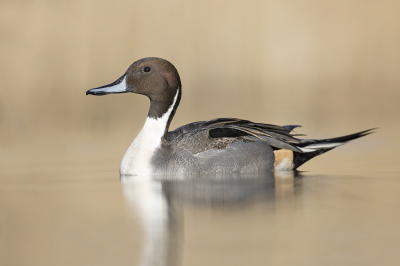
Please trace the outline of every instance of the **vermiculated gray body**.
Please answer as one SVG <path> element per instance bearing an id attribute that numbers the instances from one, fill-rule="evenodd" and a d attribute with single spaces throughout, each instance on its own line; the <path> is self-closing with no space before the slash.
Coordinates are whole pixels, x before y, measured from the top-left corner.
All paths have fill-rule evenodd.
<path id="1" fill-rule="evenodd" d="M 238 140 L 222 149 L 209 149 L 198 153 L 194 153 L 189 150 L 182 148 L 190 143 L 172 142 L 161 146 L 155 153 L 151 159 L 151 164 L 154 174 L 200 174 L 223 173 L 257 173 L 260 171 L 273 170 L 274 154 L 272 149 L 265 141 L 245 142 L 242 140 Z"/>

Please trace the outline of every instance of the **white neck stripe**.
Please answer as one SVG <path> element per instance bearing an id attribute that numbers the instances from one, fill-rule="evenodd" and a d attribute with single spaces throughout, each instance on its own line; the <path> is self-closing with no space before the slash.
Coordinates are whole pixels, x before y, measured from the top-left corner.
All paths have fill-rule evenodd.
<path id="1" fill-rule="evenodd" d="M 172 105 L 168 108 L 167 112 L 162 115 L 161 117 L 157 118 L 156 119 L 156 120 L 161 119 L 165 119 L 166 116 L 167 118 L 166 122 L 167 120 L 168 122 L 168 119 L 176 103 L 179 93 L 179 87 L 177 91 L 177 92 L 174 98 Z M 166 127 L 166 124 L 165 125 Z"/>
<path id="2" fill-rule="evenodd" d="M 150 175 L 152 171 L 150 163 L 151 158 L 156 150 L 160 147 L 162 138 L 164 134 L 170 116 L 178 98 L 179 92 L 179 88 L 173 102 L 165 114 L 158 118 L 147 117 L 146 121 L 141 131 L 126 152 L 121 162 L 120 171 L 121 174 L 139 175 Z"/>

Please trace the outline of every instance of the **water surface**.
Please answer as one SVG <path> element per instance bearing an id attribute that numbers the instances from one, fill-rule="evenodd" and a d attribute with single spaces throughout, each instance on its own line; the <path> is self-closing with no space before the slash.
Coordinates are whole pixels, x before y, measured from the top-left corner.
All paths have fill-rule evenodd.
<path id="1" fill-rule="evenodd" d="M 379 265 L 397 265 L 400 261 L 398 254 L 400 246 L 400 180 L 395 174 L 343 175 L 303 173 L 297 175 L 264 173 L 249 176 L 201 177 L 174 180 L 170 178 L 120 177 L 117 172 L 71 165 L 39 169 L 35 168 L 16 171 L 3 171 L 0 181 L 0 237 L 1 265 Z"/>

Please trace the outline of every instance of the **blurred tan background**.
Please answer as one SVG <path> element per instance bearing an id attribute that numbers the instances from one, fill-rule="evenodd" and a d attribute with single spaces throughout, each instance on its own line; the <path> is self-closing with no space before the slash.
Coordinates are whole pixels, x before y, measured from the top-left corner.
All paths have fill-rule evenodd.
<path id="1" fill-rule="evenodd" d="M 32 0 L 28 1 L 3 0 L 0 4 L 0 72 L 1 86 L 0 109 L 0 165 L 23 165 L 64 161 L 110 162 L 117 167 L 124 152 L 141 128 L 148 110 L 148 99 L 140 95 L 127 94 L 98 97 L 85 96 L 85 90 L 110 83 L 120 77 L 131 63 L 143 57 L 154 56 L 165 58 L 177 67 L 183 83 L 183 99 L 170 129 L 190 122 L 221 117 L 238 117 L 266 123 L 304 125 L 298 132 L 313 138 L 331 137 L 380 126 L 379 132 L 356 145 L 365 146 L 368 153 L 373 152 L 382 144 L 392 147 L 395 155 L 394 143 L 398 146 L 397 134 L 400 108 L 400 1 L 381 1 L 266 1 L 101 1 L 97 0 L 61 1 Z"/>
<path id="2" fill-rule="evenodd" d="M 307 163 L 299 169 L 307 172 L 302 179 L 276 179 L 274 200 L 258 199 L 265 203 L 241 209 L 213 209 L 193 206 L 172 196 L 168 201 L 182 210 L 184 234 L 183 261 L 182 265 L 223 265 L 251 265 L 245 259 L 268 261 L 273 265 L 324 265 L 321 261 L 366 265 L 398 265 L 399 181 L 400 47 L 400 0 L 394 0 L 306 0 L 189 1 L 47 0 L 0 0 L 0 265 L 127 265 L 140 260 L 143 244 L 140 221 L 126 205 L 118 178 L 118 169 L 122 156 L 142 127 L 148 111 L 149 100 L 142 95 L 123 94 L 100 97 L 85 96 L 86 90 L 113 82 L 122 75 L 131 63 L 143 57 L 154 56 L 165 58 L 177 66 L 183 85 L 183 99 L 170 129 L 190 122 L 221 117 L 237 117 L 265 123 L 304 125 L 296 131 L 312 138 L 325 138 L 343 135 L 379 126 L 376 133 L 334 150 Z"/>

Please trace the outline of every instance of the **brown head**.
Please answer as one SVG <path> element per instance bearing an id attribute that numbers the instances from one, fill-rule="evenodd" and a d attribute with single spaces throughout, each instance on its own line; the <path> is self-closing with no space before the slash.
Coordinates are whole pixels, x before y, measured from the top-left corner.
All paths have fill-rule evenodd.
<path id="1" fill-rule="evenodd" d="M 181 83 L 179 75 L 175 67 L 168 61 L 160 58 L 148 57 L 139 60 L 133 63 L 127 70 L 124 75 L 114 82 L 110 84 L 86 91 L 86 95 L 105 95 L 110 94 L 131 92 L 146 95 L 150 100 L 151 104 L 148 117 L 159 118 L 167 111 L 174 101 L 175 95 L 177 97 L 173 112 L 174 114 L 179 102 L 181 95 Z"/>

